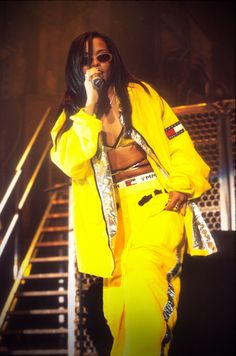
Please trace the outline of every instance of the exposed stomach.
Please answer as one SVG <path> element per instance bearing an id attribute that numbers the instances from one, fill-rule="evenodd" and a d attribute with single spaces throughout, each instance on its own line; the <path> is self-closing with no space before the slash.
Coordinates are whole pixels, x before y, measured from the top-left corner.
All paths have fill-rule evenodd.
<path id="1" fill-rule="evenodd" d="M 126 179 L 134 177 L 138 175 L 148 173 L 153 171 L 152 167 L 147 159 L 146 154 L 135 142 L 130 145 L 109 150 L 108 153 L 108 157 L 111 168 L 114 183 L 116 183 Z"/>

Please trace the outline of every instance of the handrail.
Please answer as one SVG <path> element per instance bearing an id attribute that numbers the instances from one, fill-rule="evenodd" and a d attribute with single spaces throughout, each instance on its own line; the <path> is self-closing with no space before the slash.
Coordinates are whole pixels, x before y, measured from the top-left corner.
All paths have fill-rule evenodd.
<path id="1" fill-rule="evenodd" d="M 6 191 L 0 204 L 0 214 L 1 214 L 13 190 L 22 172 L 22 167 L 34 144 L 48 116 L 51 109 L 49 106 L 44 114 L 37 128 L 25 150 L 17 165 L 15 170 L 15 174 L 10 183 Z"/>
<path id="2" fill-rule="evenodd" d="M 48 143 L 44 150 L 36 167 L 32 175 L 20 200 L 17 207 L 17 211 L 14 215 L 2 240 L 0 247 L 0 258 L 2 254 L 10 236 L 15 226 L 20 214 L 20 210 L 22 210 L 22 209 L 31 189 L 33 185 L 45 158 L 49 150 L 50 146 L 50 142 L 48 142 Z"/>
<path id="3" fill-rule="evenodd" d="M 37 137 L 47 118 L 51 109 L 49 106 L 46 111 L 41 120 L 37 128 L 28 145 L 19 162 L 16 168 L 16 170 L 17 170 L 21 169 L 27 157 L 30 152 L 31 149 L 37 138 Z"/>

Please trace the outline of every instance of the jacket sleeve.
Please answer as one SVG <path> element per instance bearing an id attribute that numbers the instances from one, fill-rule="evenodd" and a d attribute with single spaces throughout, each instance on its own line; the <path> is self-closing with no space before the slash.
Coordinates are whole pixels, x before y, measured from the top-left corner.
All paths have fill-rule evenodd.
<path id="1" fill-rule="evenodd" d="M 197 151 L 187 131 L 181 123 L 175 113 L 164 99 L 160 97 L 154 89 L 148 86 L 151 96 L 154 101 L 155 109 L 159 120 L 161 115 L 161 117 L 165 138 L 167 143 L 170 161 L 170 164 L 168 168 L 168 176 L 166 186 L 168 191 L 176 191 L 188 194 L 190 199 L 194 199 L 200 197 L 203 193 L 211 188 L 211 186 L 208 181 L 210 170 L 209 166 L 204 161 Z"/>
<path id="2" fill-rule="evenodd" d="M 74 122 L 71 127 L 56 138 L 66 118 L 65 112 L 63 111 L 56 122 L 51 132 L 51 134 L 53 145 L 50 152 L 51 160 L 68 176 L 75 179 L 83 179 L 86 175 L 87 171 L 91 168 L 90 159 L 96 154 L 98 143 L 98 136 L 103 127 L 101 121 L 94 116 L 89 115 L 82 110 L 69 118 Z"/>
<path id="3" fill-rule="evenodd" d="M 163 106 L 163 123 L 165 132 L 169 145 L 171 164 L 171 169 L 167 184 L 169 190 L 183 192 L 188 194 L 190 198 L 198 198 L 207 190 L 211 188 L 211 187 L 208 181 L 210 170 L 209 166 L 204 161 L 195 148 L 190 136 L 173 111 L 165 100 L 161 99 Z"/>

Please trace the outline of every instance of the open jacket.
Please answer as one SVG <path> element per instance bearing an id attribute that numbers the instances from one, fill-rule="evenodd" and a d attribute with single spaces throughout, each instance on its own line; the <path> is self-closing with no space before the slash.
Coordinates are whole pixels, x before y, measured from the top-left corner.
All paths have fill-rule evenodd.
<path id="1" fill-rule="evenodd" d="M 66 118 L 64 111 L 60 115 L 51 132 L 53 143 L 51 151 L 51 159 L 62 171 L 72 179 L 73 213 L 76 251 L 79 271 L 103 277 L 110 277 L 114 269 L 114 263 L 112 249 L 112 239 L 116 232 L 116 207 L 110 170 L 106 155 L 99 135 L 102 129 L 102 122 L 95 115 L 91 116 L 82 109 L 70 117 L 73 122 L 72 126 L 60 136 L 55 143 L 56 137 Z M 168 191 L 176 191 L 188 194 L 190 202 L 199 197 L 210 188 L 208 178 L 210 169 L 195 149 L 190 137 L 168 104 L 158 94 L 152 87 L 145 83 L 150 92 L 150 96 L 139 84 L 130 83 L 128 89 L 129 96 L 132 107 L 132 128 L 131 137 L 147 152 L 147 157 L 164 189 Z M 187 209 L 185 219 L 185 227 L 188 253 L 192 255 L 206 255 L 216 252 L 216 247 L 213 239 L 195 203 L 189 203 Z"/>

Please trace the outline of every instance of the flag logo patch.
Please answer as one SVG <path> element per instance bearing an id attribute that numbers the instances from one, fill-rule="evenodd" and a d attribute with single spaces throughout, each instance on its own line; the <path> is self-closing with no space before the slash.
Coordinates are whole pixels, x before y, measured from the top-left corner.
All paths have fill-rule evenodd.
<path id="1" fill-rule="evenodd" d="M 179 121 L 174 124 L 170 126 L 165 129 L 165 132 L 168 138 L 171 139 L 175 137 L 184 132 L 184 129 L 181 123 Z"/>

